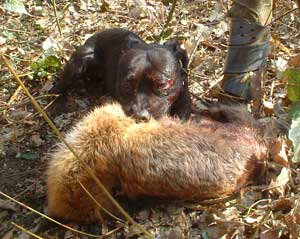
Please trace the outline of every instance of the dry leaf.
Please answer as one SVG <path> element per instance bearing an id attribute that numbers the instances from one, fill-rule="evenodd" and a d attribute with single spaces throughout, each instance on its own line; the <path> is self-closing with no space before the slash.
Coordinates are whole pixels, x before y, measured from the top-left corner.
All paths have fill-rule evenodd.
<path id="1" fill-rule="evenodd" d="M 297 5 L 300 10 L 300 0 L 296 0 Z"/>
<path id="2" fill-rule="evenodd" d="M 299 68 L 300 66 L 300 54 L 295 56 L 294 56 L 290 58 L 288 62 L 288 66 L 291 67 Z"/>
<path id="3" fill-rule="evenodd" d="M 132 8 L 131 8 L 128 14 L 128 16 L 132 18 L 139 19 L 143 11 L 143 9 L 141 7 L 137 6 Z"/>
<path id="4" fill-rule="evenodd" d="M 279 72 L 284 72 L 287 68 L 288 67 L 287 60 L 285 60 L 285 59 L 281 57 L 277 57 L 277 60 L 274 61 L 276 68 Z"/>
<path id="5" fill-rule="evenodd" d="M 289 177 L 290 173 L 290 169 L 283 167 L 280 173 L 275 180 L 272 180 L 270 184 L 270 193 L 272 193 L 280 196 L 284 196 L 286 191 L 288 188 Z"/>
<path id="6" fill-rule="evenodd" d="M 17 211 L 17 207 L 16 203 L 12 202 L 13 201 L 4 200 L 0 199 L 0 208 L 6 210 L 8 210 Z"/>
<path id="7" fill-rule="evenodd" d="M 290 239 L 299 239 L 297 229 L 296 220 L 295 222 L 295 217 L 291 215 L 286 215 L 285 217 L 286 225 L 288 226 L 290 234 Z"/>
<path id="8" fill-rule="evenodd" d="M 300 225 L 300 213 L 299 213 L 295 215 L 295 219 L 297 224 Z"/>
<path id="9" fill-rule="evenodd" d="M 272 210 L 273 212 L 276 211 L 290 211 L 293 206 L 293 205 L 292 201 L 286 198 L 280 198 L 279 200 L 274 202 L 272 206 Z"/>
<path id="10" fill-rule="evenodd" d="M 47 92 L 52 89 L 53 85 L 53 82 L 52 82 L 48 80 L 49 81 L 45 81 L 47 82 L 45 83 L 40 91 L 40 94 L 45 94 L 43 93 Z"/>
<path id="11" fill-rule="evenodd" d="M 288 48 L 283 44 L 281 42 L 278 37 L 273 36 L 273 40 L 272 41 L 275 46 L 290 56 L 291 56 L 291 52 L 290 52 L 289 48 Z"/>
<path id="12" fill-rule="evenodd" d="M 249 224 L 253 224 L 259 222 L 262 217 L 262 216 L 256 218 L 250 217 L 249 216 L 245 218 L 245 222 Z"/>
<path id="13" fill-rule="evenodd" d="M 277 231 L 273 230 L 265 230 L 267 231 L 263 231 L 260 236 L 259 238 L 262 239 L 278 239 L 279 237 L 279 233 Z"/>
<path id="14" fill-rule="evenodd" d="M 6 12 L 7 11 L 3 8 L 5 7 L 0 6 L 0 15 L 3 14 L 3 16 Z"/>
<path id="15" fill-rule="evenodd" d="M 17 109 L 9 113 L 9 118 L 14 121 L 19 121 L 28 117 L 32 114 L 31 113 L 26 111 L 22 109 Z"/>
<path id="16" fill-rule="evenodd" d="M 295 218 L 295 220 L 298 225 L 300 225 L 300 198 L 297 198 L 299 199 L 295 200 L 293 209 L 292 209 L 291 213 Z"/>
<path id="17" fill-rule="evenodd" d="M 34 136 L 33 134 L 31 138 L 32 140 L 35 144 L 36 146 L 40 146 L 43 142 L 43 140 L 41 139 L 39 134 L 34 134 Z"/>
<path id="18" fill-rule="evenodd" d="M 272 114 L 274 110 L 274 106 L 273 102 L 264 100 L 263 101 L 264 110 L 267 112 L 265 113 Z"/>
<path id="19" fill-rule="evenodd" d="M 289 164 L 287 156 L 286 151 L 287 146 L 285 140 L 281 138 L 278 138 L 277 142 L 274 144 L 270 151 L 272 159 L 277 163 L 288 168 Z"/>
<path id="20" fill-rule="evenodd" d="M 16 229 L 14 228 L 13 228 L 7 232 L 3 235 L 2 239 L 8 239 L 15 238 L 13 236 L 15 233 Z"/>
<path id="21" fill-rule="evenodd" d="M 4 45 L 6 42 L 6 38 L 0 36 L 0 45 Z"/>

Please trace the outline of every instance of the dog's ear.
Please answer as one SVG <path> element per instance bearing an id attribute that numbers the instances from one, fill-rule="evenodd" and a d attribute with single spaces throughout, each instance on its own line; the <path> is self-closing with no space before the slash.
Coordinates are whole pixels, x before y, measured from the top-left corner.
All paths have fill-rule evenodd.
<path id="1" fill-rule="evenodd" d="M 81 74 L 85 73 L 88 67 L 89 63 L 90 63 L 94 61 L 94 48 L 89 46 L 80 46 L 72 56 L 68 63 L 67 62 L 66 68 L 70 68 L 74 73 L 75 74 Z"/>
<path id="2" fill-rule="evenodd" d="M 170 112 L 171 117 L 172 116 L 176 116 L 183 120 L 188 120 L 190 117 L 192 110 L 192 103 L 190 94 L 189 89 L 187 84 L 187 80 L 184 80 L 182 89 L 176 101 L 172 104 Z"/>
<path id="3" fill-rule="evenodd" d="M 180 46 L 180 42 L 175 38 L 165 42 L 164 45 L 169 51 L 171 51 L 174 56 L 178 62 L 181 66 L 182 67 L 181 74 L 183 86 L 182 86 L 180 94 L 177 99 L 173 104 L 171 108 L 170 114 L 173 116 L 177 116 L 181 119 L 186 120 L 190 117 L 191 111 L 191 106 L 192 104 L 188 86 L 188 77 L 187 75 L 189 59 L 187 53 L 187 51 Z"/>
<path id="4" fill-rule="evenodd" d="M 49 92 L 51 94 L 55 94 L 59 95 L 55 102 L 49 107 L 48 112 L 53 117 L 57 115 L 62 112 L 70 112 L 74 111 L 74 107 L 69 107 L 68 94 L 74 89 L 85 89 L 86 82 L 85 82 L 88 77 L 88 72 L 91 65 L 95 65 L 95 59 L 94 48 L 85 46 L 81 46 L 74 52 L 70 59 L 65 65 L 62 71 L 58 76 L 52 88 Z"/>
<path id="5" fill-rule="evenodd" d="M 175 38 L 170 40 L 169 40 L 164 43 L 164 46 L 173 53 L 176 59 L 181 65 L 184 70 L 187 71 L 189 60 L 187 53 L 187 51 L 181 47 L 180 42 Z"/>
<path id="6" fill-rule="evenodd" d="M 138 45 L 143 44 L 145 44 L 145 42 L 136 35 L 134 34 L 129 34 L 127 37 L 126 42 L 127 40 L 127 46 L 125 46 L 129 49 L 133 48 Z"/>
<path id="7" fill-rule="evenodd" d="M 54 86 L 51 90 L 51 93 L 56 93 L 60 94 L 64 92 L 69 89 L 69 87 L 75 83 L 77 78 L 83 78 L 83 77 L 87 71 L 89 65 L 93 65 L 95 60 L 94 48 L 90 46 L 81 46 L 74 52 L 70 59 L 66 64 L 58 80 Z"/>

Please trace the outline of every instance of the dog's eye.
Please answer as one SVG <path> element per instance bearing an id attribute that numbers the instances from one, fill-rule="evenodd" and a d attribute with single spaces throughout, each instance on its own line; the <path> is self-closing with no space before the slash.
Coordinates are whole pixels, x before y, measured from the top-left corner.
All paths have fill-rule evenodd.
<path id="1" fill-rule="evenodd" d="M 160 89 L 162 90 L 158 90 L 158 95 L 161 96 L 168 96 L 169 94 L 169 92 L 164 89 Z"/>
<path id="2" fill-rule="evenodd" d="M 153 86 L 153 90 L 156 95 L 161 96 L 168 96 L 169 92 L 169 85 L 161 82 L 159 81 L 155 81 L 157 82 L 154 82 Z"/>
<path id="3" fill-rule="evenodd" d="M 163 89 L 167 88 L 167 85 L 164 83 L 158 82 L 157 84 L 156 82 L 156 87 L 159 89 Z"/>

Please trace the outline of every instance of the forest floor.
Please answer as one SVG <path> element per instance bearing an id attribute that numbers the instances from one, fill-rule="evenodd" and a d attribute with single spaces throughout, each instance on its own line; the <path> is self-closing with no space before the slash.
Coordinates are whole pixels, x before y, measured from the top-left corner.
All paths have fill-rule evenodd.
<path id="1" fill-rule="evenodd" d="M 129 0 L 109 0 L 106 5 L 101 1 L 57 1 L 57 18 L 51 1 L 38 1 L 28 0 L 24 6 L 22 1 L 6 1 L 0 4 L 0 50 L 9 60 L 31 93 L 45 110 L 55 98 L 47 93 L 52 87 L 57 75 L 74 50 L 96 31 L 114 27 L 122 27 L 130 29 L 149 42 L 153 42 L 162 30 L 171 7 L 159 1 Z M 158 238 L 224 238 L 259 238 L 263 239 L 288 238 L 300 238 L 300 171 L 296 164 L 291 162 L 293 152 L 291 143 L 285 135 L 279 141 L 272 159 L 268 163 L 268 178 L 264 185 L 247 187 L 239 194 L 228 199 L 210 200 L 201 203 L 142 201 L 133 203 L 122 200 L 125 207 L 137 222 Z M 47 213 L 45 178 L 48 154 L 58 140 L 44 119 L 35 109 L 2 60 L 0 66 L 0 192 L 41 212 Z M 173 37 L 178 37 L 188 52 L 191 59 L 189 70 L 189 84 L 195 106 L 202 107 L 200 99 L 212 99 L 222 78 L 223 65 L 227 49 L 228 29 L 228 20 L 226 13 L 230 6 L 231 1 L 179 1 L 173 19 L 163 35 L 163 41 Z M 258 118 L 267 118 L 274 117 L 289 126 L 291 122 L 290 114 L 292 102 L 288 94 L 286 72 L 288 68 L 300 68 L 300 14 L 292 9 L 296 7 L 292 0 L 278 0 L 273 12 L 271 49 L 269 54 L 268 73 L 264 82 L 263 108 Z M 0 199 L 0 238 L 31 238 L 25 228 L 43 238 L 87 238 L 89 237 L 49 222 L 48 220 L 1 194 Z M 96 235 L 100 238 L 143 238 L 138 229 L 131 225 L 113 221 L 108 221 L 100 224 L 80 225 L 66 222 L 68 226 Z M 52 119 L 62 132 L 66 132 L 76 120 L 89 110 L 90 100 L 85 98 L 72 98 L 67 103 L 76 108 L 76 112 L 62 113 Z"/>

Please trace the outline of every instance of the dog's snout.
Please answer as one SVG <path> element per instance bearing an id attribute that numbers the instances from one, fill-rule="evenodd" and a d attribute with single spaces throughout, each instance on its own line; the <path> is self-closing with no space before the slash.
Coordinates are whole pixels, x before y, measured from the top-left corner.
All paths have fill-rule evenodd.
<path id="1" fill-rule="evenodd" d="M 149 121 L 151 118 L 151 114 L 146 110 L 142 110 L 137 112 L 136 111 L 135 118 L 142 121 Z"/>

